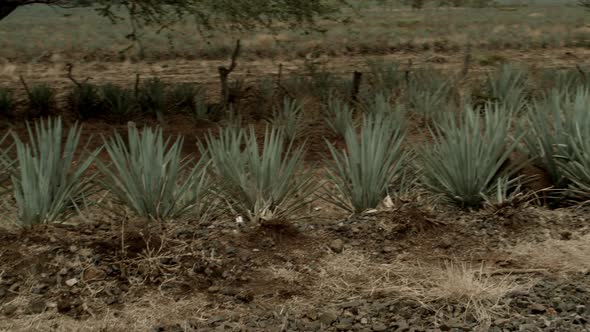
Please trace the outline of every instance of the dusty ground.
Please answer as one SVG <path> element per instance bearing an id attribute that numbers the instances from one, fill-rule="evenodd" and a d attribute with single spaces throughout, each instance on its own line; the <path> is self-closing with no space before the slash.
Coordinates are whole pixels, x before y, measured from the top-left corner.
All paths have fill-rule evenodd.
<path id="1" fill-rule="evenodd" d="M 590 231 L 586 212 L 572 209 L 552 211 L 535 207 L 526 207 L 493 213 L 435 210 L 428 204 L 415 201 L 353 218 L 335 214 L 326 206 L 316 205 L 309 220 L 299 222 L 240 227 L 228 216 L 209 222 L 185 220 L 162 225 L 146 225 L 114 212 L 87 216 L 90 221 L 77 225 L 52 225 L 29 230 L 4 229 L 1 233 L 0 274 L 0 329 L 9 331 L 406 331 L 587 331 L 590 325 L 590 244 Z"/>

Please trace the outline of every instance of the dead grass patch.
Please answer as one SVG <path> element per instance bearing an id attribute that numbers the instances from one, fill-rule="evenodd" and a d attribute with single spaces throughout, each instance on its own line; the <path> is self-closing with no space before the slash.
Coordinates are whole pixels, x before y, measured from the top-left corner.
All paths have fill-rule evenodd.
<path id="1" fill-rule="evenodd" d="M 553 272 L 562 273 L 586 273 L 590 271 L 590 233 L 578 238 L 566 240 L 551 239 L 540 243 L 522 243 L 509 250 L 516 259 L 523 262 L 529 266 L 535 268 L 543 268 Z"/>
<path id="2" fill-rule="evenodd" d="M 522 276 L 516 277 L 509 274 L 498 275 L 492 267 L 452 261 L 446 261 L 439 265 L 422 265 L 418 263 L 399 260 L 385 264 L 373 262 L 369 257 L 362 253 L 354 251 L 346 251 L 339 255 L 331 255 L 324 259 L 317 277 L 315 288 L 318 292 L 317 297 L 322 299 L 378 295 L 415 301 L 428 308 L 436 311 L 448 304 L 457 305 L 463 308 L 465 317 L 473 317 L 483 326 L 490 324 L 492 317 L 504 311 L 502 299 L 518 290 L 525 290 L 533 284 L 533 280 Z"/>

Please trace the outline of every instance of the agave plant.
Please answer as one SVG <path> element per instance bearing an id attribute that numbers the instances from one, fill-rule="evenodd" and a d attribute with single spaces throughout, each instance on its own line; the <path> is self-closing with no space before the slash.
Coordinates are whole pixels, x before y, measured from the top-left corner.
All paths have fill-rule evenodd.
<path id="1" fill-rule="evenodd" d="M 104 176 L 103 186 L 138 215 L 156 221 L 164 221 L 180 217 L 187 214 L 192 214 L 202 217 L 207 211 L 207 206 L 211 203 L 208 199 L 207 178 L 205 170 L 206 160 L 201 158 L 194 166 L 192 160 L 182 157 L 182 137 L 172 140 L 163 138 L 162 130 L 146 127 L 140 132 L 134 127 L 129 127 L 128 132 L 128 138 L 126 142 L 118 133 L 105 142 L 105 148 L 111 160 L 110 165 L 100 162 L 98 166 Z"/>
<path id="2" fill-rule="evenodd" d="M 291 141 L 295 139 L 297 135 L 299 128 L 301 124 L 303 113 L 303 107 L 296 99 L 284 98 L 282 107 L 274 110 L 273 117 L 270 122 L 273 127 L 281 129 L 285 135 L 287 139 Z"/>
<path id="3" fill-rule="evenodd" d="M 94 118 L 100 115 L 101 107 L 101 100 L 98 88 L 94 84 L 86 83 L 81 83 L 75 86 L 71 92 L 69 93 L 67 98 L 68 104 L 72 112 L 76 114 L 81 119 L 87 119 Z"/>
<path id="4" fill-rule="evenodd" d="M 528 74 L 525 69 L 508 64 L 502 64 L 494 75 L 488 75 L 486 82 L 486 89 L 490 99 L 495 102 L 499 103 L 503 109 L 515 114 L 521 111 L 526 107 L 529 96 L 529 93 L 527 85 L 528 78 Z"/>
<path id="5" fill-rule="evenodd" d="M 276 128 L 266 129 L 261 148 L 259 148 L 253 128 L 248 131 L 241 128 L 230 127 L 221 129 L 217 138 L 212 133 L 206 138 L 207 149 L 201 144 L 202 151 L 208 154 L 211 160 L 214 172 L 219 180 L 220 196 L 234 212 L 255 222 L 260 222 L 272 219 L 280 219 L 291 216 L 307 204 L 308 200 L 315 188 L 311 173 L 303 169 L 304 147 L 295 148 L 286 139 L 282 131 Z"/>
<path id="6" fill-rule="evenodd" d="M 133 91 L 121 87 L 113 84 L 107 84 L 102 86 L 100 91 L 102 96 L 102 101 L 105 111 L 120 121 L 126 120 L 138 110 L 138 105 Z"/>
<path id="7" fill-rule="evenodd" d="M 141 111 L 147 114 L 153 115 L 161 119 L 168 109 L 168 97 L 165 85 L 159 78 L 151 78 L 144 82 L 137 93 L 138 102 Z"/>
<path id="8" fill-rule="evenodd" d="M 340 99 L 333 96 L 328 99 L 324 114 L 324 120 L 328 127 L 336 134 L 343 137 L 348 129 L 354 126 L 354 116 L 353 114 L 354 110 L 346 103 Z"/>
<path id="9" fill-rule="evenodd" d="M 10 90 L 4 88 L 0 88 L 0 115 L 5 116 L 9 115 L 12 111 L 14 109 L 15 103 L 12 94 Z"/>
<path id="10" fill-rule="evenodd" d="M 530 108 L 522 128 L 529 130 L 529 134 L 524 137 L 525 152 L 531 156 L 536 164 L 544 169 L 550 177 L 554 187 L 561 188 L 567 185 L 568 177 L 563 174 L 562 166 L 567 164 L 562 161 L 578 153 L 574 150 L 582 144 L 574 139 L 580 134 L 590 133 L 590 114 L 589 110 L 590 100 L 590 90 L 579 87 L 572 96 L 568 91 L 553 90 L 546 99 L 537 102 Z"/>
<path id="11" fill-rule="evenodd" d="M 98 152 L 93 152 L 87 157 L 74 159 L 80 138 L 81 129 L 77 124 L 70 128 L 62 145 L 64 131 L 61 118 L 35 122 L 32 127 L 27 124 L 28 134 L 28 143 L 23 142 L 17 135 L 13 135 L 17 154 L 11 173 L 11 186 L 18 210 L 18 224 L 25 226 L 29 226 L 37 224 L 64 221 L 84 204 L 86 196 L 91 194 L 93 175 L 85 174 Z"/>
<path id="12" fill-rule="evenodd" d="M 364 116 L 359 138 L 354 127 L 348 127 L 345 133 L 346 150 L 340 152 L 333 144 L 327 142 L 332 158 L 328 163 L 327 177 L 336 190 L 336 194 L 328 191 L 328 199 L 340 207 L 355 213 L 374 208 L 387 196 L 392 185 L 401 174 L 407 155 L 401 147 L 405 137 L 405 123 L 402 113 L 396 112 L 394 113 L 375 113 Z"/>
<path id="13" fill-rule="evenodd" d="M 505 185 L 516 185 L 518 178 L 516 174 L 524 164 L 514 163 L 509 163 L 509 156 L 515 150 L 522 134 L 510 141 L 511 113 L 496 104 L 487 104 L 482 120 L 480 110 L 467 106 L 460 119 L 456 119 L 451 113 L 432 130 L 434 141 L 431 146 L 425 148 L 420 155 L 424 186 L 434 194 L 442 196 L 446 200 L 462 207 L 480 207 L 486 197 L 492 196 L 498 183 Z M 499 178 L 505 178 L 509 180 L 497 182 Z"/>
<path id="14" fill-rule="evenodd" d="M 432 120 L 442 112 L 451 102 L 455 93 L 455 88 L 453 82 L 448 78 L 444 76 L 441 72 L 431 69 L 421 69 L 416 71 L 410 76 L 406 93 L 406 97 L 409 108 L 426 119 Z"/>
<path id="15" fill-rule="evenodd" d="M 33 116 L 48 116 L 55 107 L 56 101 L 55 91 L 50 87 L 46 84 L 39 84 L 33 86 L 27 91 L 29 102 L 28 106 Z"/>
<path id="16" fill-rule="evenodd" d="M 399 91 L 404 83 L 405 75 L 397 63 L 391 63 L 372 61 L 368 63 L 369 71 L 369 83 L 374 94 L 382 94 L 388 96 L 392 96 L 397 91 Z"/>
<path id="17" fill-rule="evenodd" d="M 590 199 L 590 127 L 588 121 L 581 125 L 576 124 L 574 131 L 567 136 L 566 142 L 567 148 L 570 152 L 566 155 L 562 156 L 558 156 L 557 162 L 561 171 L 568 181 L 568 188 L 573 197 L 587 200 Z"/>

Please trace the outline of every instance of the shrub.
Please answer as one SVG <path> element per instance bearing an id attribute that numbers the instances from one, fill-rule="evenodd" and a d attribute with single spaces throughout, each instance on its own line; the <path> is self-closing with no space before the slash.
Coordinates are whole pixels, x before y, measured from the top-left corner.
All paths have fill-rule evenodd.
<path id="1" fill-rule="evenodd" d="M 277 128 L 282 130 L 288 140 L 291 141 L 295 139 L 298 133 L 298 130 L 301 124 L 303 113 L 303 106 L 296 100 L 284 98 L 282 107 L 274 110 L 273 117 L 270 121 L 273 127 Z"/>
<path id="2" fill-rule="evenodd" d="M 5 116 L 6 116 L 10 115 L 13 110 L 15 106 L 15 103 L 13 98 L 12 93 L 9 89 L 1 88 L 0 89 L 0 115 Z"/>
<path id="3" fill-rule="evenodd" d="M 337 193 L 328 192 L 329 200 L 341 207 L 355 213 L 361 212 L 367 209 L 375 208 L 387 195 L 393 183 L 402 172 L 402 166 L 406 159 L 406 154 L 402 148 L 402 143 L 405 137 L 404 121 L 401 113 L 397 112 L 388 114 L 384 113 L 377 113 L 364 116 L 359 138 L 353 127 L 348 127 L 345 133 L 346 150 L 340 152 L 332 143 L 327 143 L 333 160 L 328 163 L 327 175 L 330 183 L 335 186 Z"/>
<path id="4" fill-rule="evenodd" d="M 139 88 L 137 95 L 140 110 L 144 113 L 155 116 L 161 120 L 168 109 L 168 101 L 165 84 L 158 78 L 152 78 L 145 81 Z"/>
<path id="5" fill-rule="evenodd" d="M 60 221 L 64 221 L 85 202 L 85 197 L 91 192 L 93 176 L 85 174 L 98 152 L 93 153 L 87 157 L 80 157 L 74 160 L 80 137 L 81 129 L 77 124 L 71 127 L 68 132 L 64 143 L 62 144 L 64 130 L 61 118 L 35 122 L 32 128 L 28 124 L 28 143 L 24 143 L 18 136 L 13 135 L 15 142 L 17 155 L 14 166 L 11 171 L 12 189 L 18 211 L 18 224 L 25 226 Z"/>
<path id="6" fill-rule="evenodd" d="M 28 106 L 32 116 L 41 116 L 41 117 L 50 115 L 56 106 L 55 91 L 50 87 L 46 84 L 40 84 L 32 86 L 27 92 L 29 104 Z"/>
<path id="7" fill-rule="evenodd" d="M 141 133 L 134 127 L 130 127 L 128 131 L 128 138 L 126 142 L 117 132 L 111 139 L 105 141 L 105 147 L 111 161 L 111 165 L 99 163 L 99 168 L 104 175 L 103 187 L 110 191 L 122 202 L 140 216 L 158 221 L 163 221 L 183 216 L 188 213 L 194 213 L 200 216 L 204 215 L 209 204 L 205 166 L 206 162 L 202 159 L 194 165 L 191 160 L 182 158 L 182 147 L 183 139 L 179 136 L 173 143 L 169 138 L 164 140 L 161 129 L 144 128 Z"/>
<path id="8" fill-rule="evenodd" d="M 138 109 L 138 104 L 133 91 L 128 89 L 125 89 L 113 84 L 107 84 L 102 86 L 100 91 L 102 98 L 102 106 L 107 114 L 118 121 L 123 122 L 129 119 L 132 115 L 136 113 Z"/>
<path id="9" fill-rule="evenodd" d="M 509 143 L 509 134 L 511 126 L 511 113 L 496 104 L 487 104 L 482 120 L 479 110 L 468 105 L 460 119 L 455 119 L 453 114 L 449 114 L 433 129 L 434 142 L 421 153 L 421 164 L 424 184 L 428 190 L 448 201 L 463 207 L 480 207 L 486 198 L 494 194 L 496 190 L 495 186 L 499 183 L 506 185 L 506 181 L 497 181 L 503 178 L 509 179 L 508 184 L 513 185 L 518 181 L 514 177 L 517 171 L 521 168 L 523 164 L 509 163 L 509 156 L 514 151 L 521 136 Z"/>
<path id="10" fill-rule="evenodd" d="M 324 113 L 324 120 L 329 128 L 336 134 L 341 137 L 344 137 L 346 132 L 350 128 L 354 128 L 354 110 L 345 102 L 335 97 L 330 97 L 327 102 Z"/>
<path id="11" fill-rule="evenodd" d="M 215 137 L 211 134 L 206 138 L 207 151 L 201 143 L 201 150 L 210 156 L 214 172 L 219 180 L 220 195 L 232 211 L 253 221 L 258 222 L 273 219 L 281 219 L 293 215 L 305 206 L 315 188 L 312 179 L 311 173 L 303 169 L 304 155 L 304 147 L 293 148 L 292 144 L 288 144 L 282 131 L 276 128 L 266 129 L 261 148 L 259 148 L 254 130 L 251 128 L 249 132 L 240 128 L 230 127 L 221 129 L 219 136 Z"/>
<path id="12" fill-rule="evenodd" d="M 68 95 L 67 99 L 69 107 L 80 119 L 87 119 L 94 118 L 100 115 L 101 111 L 101 100 L 99 90 L 95 85 L 88 83 L 81 83 L 80 85 L 76 85 Z"/>
<path id="13" fill-rule="evenodd" d="M 526 107 L 529 96 L 529 93 L 527 85 L 528 77 L 528 73 L 525 69 L 509 64 L 503 64 L 498 69 L 494 75 L 488 74 L 486 81 L 486 90 L 490 101 L 498 103 L 502 106 L 502 108 L 514 114 L 521 111 Z"/>

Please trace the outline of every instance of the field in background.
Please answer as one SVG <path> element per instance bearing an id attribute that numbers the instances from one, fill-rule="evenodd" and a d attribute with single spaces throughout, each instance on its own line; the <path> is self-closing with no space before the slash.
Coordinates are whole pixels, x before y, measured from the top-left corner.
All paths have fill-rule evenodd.
<path id="1" fill-rule="evenodd" d="M 241 38 L 244 42 L 244 54 L 250 58 L 296 58 L 306 56 L 328 55 L 385 54 L 397 51 L 456 51 L 464 48 L 467 43 L 483 49 L 528 49 L 590 46 L 590 26 L 587 19 L 588 14 L 573 1 L 553 2 L 502 2 L 482 8 L 460 7 L 439 7 L 429 4 L 423 10 L 413 10 L 390 1 L 353 1 L 355 9 L 344 8 L 337 21 L 321 21 L 319 25 L 326 33 L 278 30 L 273 34 L 262 31 L 239 34 L 209 33 L 199 36 L 194 27 L 189 23 L 176 25 L 173 31 L 166 31 L 159 34 L 149 29 L 143 32 L 141 45 L 121 53 L 132 44 L 124 38 L 131 30 L 128 24 L 110 25 L 107 20 L 100 17 L 90 8 L 63 10 L 40 5 L 21 8 L 0 23 L 0 39 L 5 47 L 0 50 L 0 57 L 20 62 L 47 59 L 56 53 L 68 59 L 90 59 L 111 60 L 142 57 L 149 60 L 168 59 L 178 57 L 192 59 L 211 59 L 226 58 L 231 51 L 235 38 Z"/>

